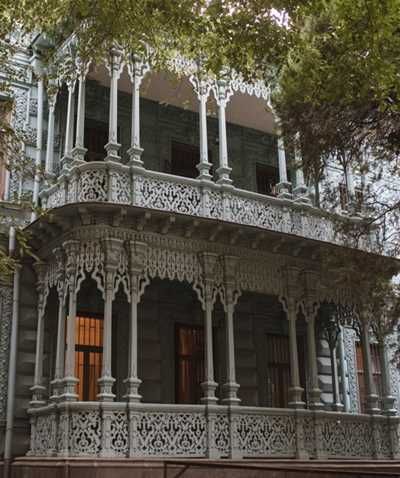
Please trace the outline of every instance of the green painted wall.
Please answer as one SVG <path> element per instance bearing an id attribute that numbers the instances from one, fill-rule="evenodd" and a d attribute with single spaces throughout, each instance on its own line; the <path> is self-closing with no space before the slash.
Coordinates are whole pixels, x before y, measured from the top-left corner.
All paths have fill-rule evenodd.
<path id="1" fill-rule="evenodd" d="M 144 149 L 143 158 L 146 168 L 159 171 L 168 171 L 168 164 L 171 159 L 171 142 L 176 141 L 193 145 L 199 145 L 199 117 L 197 113 L 141 98 L 141 142 Z M 277 165 L 277 148 L 275 136 L 251 129 L 228 123 L 227 127 L 229 162 L 232 172 L 232 178 L 236 187 L 256 191 L 256 178 L 255 173 L 256 163 Z M 108 121 L 109 89 L 88 80 L 86 91 L 86 119 L 103 122 L 107 127 Z M 124 160 L 128 160 L 126 152 L 130 145 L 131 113 L 131 95 L 119 92 L 118 103 L 118 118 L 120 141 L 122 145 L 121 154 Z M 216 118 L 208 118 L 208 142 L 211 159 L 214 164 L 214 170 L 218 168 L 218 123 Z"/>

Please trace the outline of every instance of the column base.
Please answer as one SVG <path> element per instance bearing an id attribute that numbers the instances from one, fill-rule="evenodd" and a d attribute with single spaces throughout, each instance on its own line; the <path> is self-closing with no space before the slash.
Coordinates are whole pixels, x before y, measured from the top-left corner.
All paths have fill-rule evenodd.
<path id="1" fill-rule="evenodd" d="M 230 185 L 232 184 L 232 180 L 230 178 L 230 174 L 232 170 L 231 168 L 227 167 L 221 167 L 216 170 L 219 179 L 217 180 L 217 184 L 226 185 Z"/>
<path id="2" fill-rule="evenodd" d="M 394 406 L 395 399 L 393 396 L 389 395 L 384 397 L 383 398 L 383 407 L 382 414 L 383 414 L 387 416 L 393 416 L 397 415 L 397 411 Z"/>
<path id="3" fill-rule="evenodd" d="M 47 402 L 46 401 L 44 396 L 47 388 L 41 385 L 35 385 L 30 388 L 32 392 L 32 399 L 29 403 L 30 407 L 38 407 L 45 406 Z"/>
<path id="4" fill-rule="evenodd" d="M 120 162 L 121 158 L 118 154 L 119 150 L 121 146 L 119 143 L 110 142 L 105 145 L 105 149 L 107 153 L 106 158 L 105 156 L 105 161 L 109 161 Z"/>
<path id="5" fill-rule="evenodd" d="M 304 185 L 303 185 L 296 187 L 293 191 L 294 201 L 298 203 L 310 205 L 311 201 L 309 197 L 308 188 Z"/>
<path id="6" fill-rule="evenodd" d="M 310 391 L 310 403 L 309 408 L 313 410 L 320 410 L 324 408 L 324 404 L 321 401 L 321 391 L 319 388 L 315 388 Z"/>
<path id="7" fill-rule="evenodd" d="M 344 408 L 344 405 L 341 403 L 334 403 L 332 406 L 332 410 L 333 410 L 337 412 L 343 412 Z"/>
<path id="8" fill-rule="evenodd" d="M 72 157 L 74 161 L 74 162 L 77 161 L 80 162 L 78 163 L 85 162 L 85 156 L 88 150 L 87 149 L 87 148 L 76 146 L 72 149 Z"/>
<path id="9" fill-rule="evenodd" d="M 142 397 L 139 393 L 138 391 L 140 386 L 142 382 L 139 378 L 135 377 L 130 377 L 123 381 L 127 386 L 127 391 L 126 395 L 123 396 L 128 402 L 133 403 L 137 403 L 141 402 Z"/>
<path id="10" fill-rule="evenodd" d="M 98 400 L 103 402 L 108 401 L 113 401 L 116 395 L 112 392 L 112 388 L 115 382 L 114 378 L 110 376 L 104 376 L 97 380 L 100 387 L 100 392 L 97 396 Z"/>
<path id="11" fill-rule="evenodd" d="M 50 396 L 50 400 L 54 402 L 57 402 L 63 390 L 63 384 L 62 379 L 58 378 L 56 378 L 50 382 L 50 384 L 52 388 L 52 395 Z"/>
<path id="12" fill-rule="evenodd" d="M 74 158 L 70 155 L 65 155 L 61 158 L 60 162 L 63 173 L 64 172 L 70 169 L 72 165 L 73 159 Z"/>
<path id="13" fill-rule="evenodd" d="M 62 380 L 63 388 L 63 392 L 59 397 L 60 401 L 77 401 L 79 397 L 76 393 L 76 386 L 79 382 L 79 379 L 75 377 L 66 377 Z"/>
<path id="14" fill-rule="evenodd" d="M 293 196 L 291 192 L 291 183 L 287 182 L 281 182 L 277 184 L 276 183 L 276 188 L 278 197 L 282 199 L 289 199 L 289 200 L 293 199 Z"/>
<path id="15" fill-rule="evenodd" d="M 367 413 L 374 415 L 380 414 L 381 410 L 379 407 L 378 402 L 379 404 L 379 399 L 378 395 L 374 394 L 372 394 L 367 396 L 367 410 L 366 408 Z"/>
<path id="16" fill-rule="evenodd" d="M 199 176 L 197 176 L 197 179 L 202 180 L 206 180 L 211 181 L 212 177 L 209 172 L 212 165 L 211 163 L 207 162 L 200 162 L 200 163 L 196 165 L 196 167 L 199 172 Z"/>
<path id="17" fill-rule="evenodd" d="M 300 409 L 301 409 L 305 408 L 305 404 L 302 400 L 303 388 L 301 387 L 293 387 L 289 388 L 289 402 L 288 404 L 289 408 Z"/>
<path id="18" fill-rule="evenodd" d="M 209 405 L 216 404 L 218 400 L 218 399 L 215 395 L 215 391 L 218 386 L 217 382 L 211 381 L 206 381 L 201 383 L 201 387 L 203 391 L 204 395 L 201 399 L 201 403 L 206 404 L 211 404 Z"/>
<path id="19" fill-rule="evenodd" d="M 51 187 L 56 182 L 57 178 L 55 174 L 53 173 L 47 172 L 46 171 L 44 175 L 45 179 L 45 187 Z"/>
<path id="20" fill-rule="evenodd" d="M 221 402 L 225 405 L 238 405 L 241 401 L 237 396 L 237 391 L 239 390 L 240 386 L 240 385 L 234 382 L 228 382 L 223 385 L 224 396 L 225 395 Z"/>
<path id="21" fill-rule="evenodd" d="M 134 166 L 138 168 L 142 168 L 144 167 L 144 163 L 141 159 L 142 154 L 144 150 L 142 148 L 133 146 L 127 150 L 127 153 L 129 157 L 130 158 L 128 163 L 130 166 Z"/>

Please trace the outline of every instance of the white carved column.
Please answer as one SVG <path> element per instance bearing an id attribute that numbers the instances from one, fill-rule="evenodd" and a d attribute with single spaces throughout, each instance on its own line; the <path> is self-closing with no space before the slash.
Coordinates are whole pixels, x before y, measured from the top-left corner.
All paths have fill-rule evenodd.
<path id="1" fill-rule="evenodd" d="M 60 398 L 64 400 L 72 401 L 77 400 L 78 396 L 76 392 L 76 385 L 79 381 L 75 375 L 75 351 L 76 329 L 77 301 L 77 263 L 80 250 L 80 243 L 76 240 L 70 240 L 63 243 L 63 247 L 66 255 L 66 284 L 68 288 L 68 295 L 69 299 L 66 329 L 66 344 L 65 361 L 63 382 L 64 386 L 63 393 Z"/>
<path id="2" fill-rule="evenodd" d="M 65 285 L 64 267 L 65 267 L 64 253 L 62 248 L 58 247 L 53 252 L 56 258 L 58 271 L 57 272 L 58 313 L 57 324 L 56 350 L 55 361 L 54 378 L 51 383 L 53 392 L 51 399 L 56 401 L 62 392 L 62 381 L 64 374 L 65 346 L 65 324 L 66 320 Z"/>
<path id="3" fill-rule="evenodd" d="M 38 106 L 37 109 L 37 123 L 36 134 L 35 171 L 33 193 L 33 205 L 36 209 L 39 205 L 39 191 L 40 187 L 41 167 L 42 144 L 43 128 L 43 114 L 44 92 L 44 87 L 43 72 L 38 70 L 38 76 L 39 74 L 37 89 L 38 94 L 37 101 Z M 32 213 L 32 221 L 36 219 L 37 214 L 34 210 Z"/>
<path id="4" fill-rule="evenodd" d="M 45 318 L 44 318 L 46 302 L 45 290 L 45 278 L 47 267 L 48 266 L 44 263 L 39 262 L 34 264 L 35 270 L 37 274 L 38 309 L 38 314 L 36 338 L 36 349 L 34 375 L 34 384 L 31 388 L 32 394 L 32 399 L 30 403 L 30 407 L 39 407 L 46 404 L 45 396 L 46 388 L 43 384 L 43 366 L 45 323 Z"/>
<path id="5" fill-rule="evenodd" d="M 235 280 L 238 258 L 233 256 L 224 256 L 225 294 L 224 300 L 225 318 L 226 350 L 226 376 L 227 382 L 223 385 L 224 395 L 222 403 L 230 405 L 236 405 L 240 403 L 240 399 L 236 396 L 240 386 L 236 381 L 235 349 L 234 336 L 234 310 L 237 298 L 235 288 Z"/>
<path id="6" fill-rule="evenodd" d="M 316 348 L 315 328 L 316 312 L 312 312 L 306 314 L 307 330 L 307 341 L 308 363 L 310 378 L 309 376 L 311 389 L 309 394 L 310 398 L 310 408 L 315 409 L 319 409 L 323 407 L 323 404 L 321 402 L 321 390 L 319 387 L 318 372 L 318 368 Z"/>
<path id="7" fill-rule="evenodd" d="M 217 254 L 205 252 L 201 255 L 202 259 L 204 280 L 204 300 L 202 305 L 204 313 L 204 338 L 205 336 L 204 345 L 204 381 L 201 385 L 203 392 L 202 403 L 209 404 L 216 404 L 217 400 L 215 395 L 215 391 L 218 385 L 215 381 L 214 374 L 213 334 L 212 315 L 215 297 L 214 296 L 214 273 L 218 258 Z"/>
<path id="8" fill-rule="evenodd" d="M 74 122 L 75 106 L 75 90 L 76 78 L 71 78 L 66 82 L 68 91 L 67 110 L 67 115 L 65 128 L 65 132 L 64 153 L 61 162 L 63 170 L 65 170 L 70 167 L 73 159 L 72 157 L 73 139 Z"/>
<path id="9" fill-rule="evenodd" d="M 55 109 L 58 92 L 58 87 L 52 83 L 50 83 L 47 94 L 48 100 L 48 111 L 47 134 L 46 156 L 45 161 L 45 173 L 48 178 L 51 178 L 54 174 L 54 137 L 55 115 Z"/>
<path id="10" fill-rule="evenodd" d="M 233 93 L 229 80 L 225 79 L 219 79 L 214 86 L 214 93 L 218 109 L 219 139 L 219 167 L 216 171 L 218 175 L 218 184 L 228 185 L 232 184 L 232 180 L 230 178 L 231 169 L 228 162 L 227 134 L 226 127 L 226 107 Z"/>
<path id="11" fill-rule="evenodd" d="M 360 326 L 361 338 L 361 343 L 364 367 L 364 374 L 367 393 L 367 412 L 372 414 L 376 414 L 380 412 L 378 401 L 378 397 L 373 377 L 372 361 L 370 345 L 369 321 L 364 318 L 365 320 L 361 322 Z"/>
<path id="12" fill-rule="evenodd" d="M 112 376 L 112 308 L 114 296 L 114 278 L 119 264 L 120 256 L 122 249 L 123 241 L 115 238 L 108 238 L 103 240 L 104 256 L 104 271 L 105 275 L 104 286 L 104 314 L 103 337 L 102 375 L 98 382 L 100 387 L 100 391 L 97 397 L 101 401 L 111 401 L 115 398 L 112 389 L 115 380 Z"/>
<path id="13" fill-rule="evenodd" d="M 304 408 L 305 404 L 302 399 L 303 389 L 300 383 L 300 379 L 297 342 L 297 305 L 295 300 L 289 299 L 288 298 L 286 312 L 288 321 L 289 343 L 290 374 L 289 402 L 288 405 L 292 408 Z"/>
<path id="14" fill-rule="evenodd" d="M 308 188 L 305 183 L 303 170 L 302 165 L 302 159 L 301 155 L 300 146 L 296 144 L 295 151 L 295 168 L 296 182 L 296 186 L 293 190 L 293 194 L 296 202 L 307 204 L 311 204 L 309 196 Z M 299 143 L 299 138 L 298 134 L 295 141 Z"/>
<path id="15" fill-rule="evenodd" d="M 127 392 L 125 398 L 131 403 L 140 402 L 142 397 L 139 393 L 139 388 L 142 382 L 138 376 L 138 332 L 137 328 L 138 318 L 138 306 L 143 290 L 142 276 L 144 267 L 147 244 L 136 241 L 129 242 L 130 264 L 130 329 L 128 378 L 124 381 L 127 385 Z"/>
<path id="16" fill-rule="evenodd" d="M 84 161 L 87 150 L 84 146 L 85 111 L 85 96 L 86 76 L 88 72 L 89 63 L 77 60 L 78 77 L 78 95 L 77 106 L 76 129 L 76 134 L 75 145 L 72 151 L 72 156 L 75 163 L 79 163 Z"/>
<path id="17" fill-rule="evenodd" d="M 382 396 L 383 407 L 382 414 L 389 416 L 393 416 L 397 414 L 396 410 L 394 406 L 395 398 L 392 393 L 390 370 L 391 366 L 388 357 L 388 349 L 389 336 L 382 336 L 379 341 L 379 355 L 381 372 L 382 380 L 382 384 L 383 398 Z"/>
<path id="18" fill-rule="evenodd" d="M 337 343 L 336 340 L 335 343 L 330 346 L 330 354 L 332 373 L 333 400 L 333 404 L 332 406 L 333 410 L 338 411 L 342 411 L 344 407 L 340 399 L 339 378 L 336 349 Z"/>
<path id="19" fill-rule="evenodd" d="M 207 102 L 211 88 L 211 83 L 201 76 L 201 72 L 199 72 L 197 77 L 194 75 L 189 78 L 193 86 L 199 102 L 199 128 L 200 150 L 200 161 L 197 167 L 199 174 L 197 179 L 209 181 L 212 178 L 210 174 L 211 163 L 209 162 L 208 153 L 207 115 Z"/>
<path id="20" fill-rule="evenodd" d="M 285 150 L 283 138 L 280 133 L 278 135 L 277 143 L 278 147 L 278 155 L 279 177 L 279 182 L 277 186 L 278 197 L 286 199 L 292 199 L 291 188 L 291 184 L 288 180 L 287 171 L 287 166 Z"/>
<path id="21" fill-rule="evenodd" d="M 115 161 L 119 162 L 121 158 L 118 153 L 121 146 L 118 142 L 118 81 L 122 71 L 123 67 L 122 53 L 117 48 L 111 48 L 109 61 L 106 66 L 109 71 L 111 79 L 110 80 L 110 93 L 109 116 L 109 135 L 108 142 L 105 147 L 107 153 L 106 160 L 109 161 Z"/>
<path id="22" fill-rule="evenodd" d="M 343 399 L 344 411 L 347 413 L 351 411 L 350 397 L 349 390 L 349 383 L 347 367 L 347 362 L 344 341 L 344 333 L 343 328 L 341 325 L 338 339 L 339 355 L 340 373 L 342 393 Z"/>
<path id="23" fill-rule="evenodd" d="M 316 342 L 316 328 L 315 326 L 320 305 L 317 299 L 317 290 L 319 282 L 320 282 L 318 274 L 312 270 L 305 270 L 303 275 L 306 291 L 306 295 L 303 304 L 303 310 L 307 326 L 307 346 L 309 378 L 310 387 L 311 389 L 309 393 L 310 403 L 310 408 L 315 409 L 320 409 L 324 406 L 321 402 L 321 391 L 319 387 L 318 368 Z"/>
<path id="24" fill-rule="evenodd" d="M 132 85 L 132 105 L 131 128 L 131 146 L 127 152 L 130 159 L 129 163 L 130 165 L 142 168 L 143 166 L 143 162 L 141 158 L 143 151 L 141 147 L 140 134 L 140 86 L 144 77 L 149 70 L 149 64 L 140 60 L 139 58 L 132 54 L 131 60 L 128 64 L 128 70 Z"/>

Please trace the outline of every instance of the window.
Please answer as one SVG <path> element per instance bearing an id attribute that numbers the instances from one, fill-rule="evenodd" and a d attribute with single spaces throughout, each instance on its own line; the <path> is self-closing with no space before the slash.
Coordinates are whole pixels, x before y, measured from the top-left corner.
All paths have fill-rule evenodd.
<path id="1" fill-rule="evenodd" d="M 174 175 L 192 178 L 196 178 L 199 173 L 196 167 L 200 160 L 200 155 L 198 146 L 189 145 L 173 141 L 171 147 L 171 160 L 169 170 L 170 173 Z"/>
<path id="2" fill-rule="evenodd" d="M 79 381 L 77 389 L 79 400 L 84 401 L 92 401 L 97 399 L 97 381 L 101 375 L 103 344 L 103 319 L 98 317 L 77 316 L 75 325 L 76 329 L 75 362 L 75 374 Z"/>
<path id="3" fill-rule="evenodd" d="M 86 161 L 102 161 L 106 155 L 105 146 L 108 142 L 108 136 L 109 132 L 108 125 L 102 122 L 91 120 L 86 120 L 84 138 L 84 144 L 86 149 L 88 150 L 86 154 Z"/>
<path id="4" fill-rule="evenodd" d="M 267 367 L 267 386 L 268 406 L 276 408 L 285 408 L 288 406 L 289 398 L 288 392 L 290 387 L 290 370 L 289 347 L 289 336 L 283 335 L 267 334 L 266 341 Z M 297 339 L 300 377 L 301 386 L 305 389 L 306 379 L 304 353 L 305 355 L 304 338 L 298 335 Z"/>
<path id="5" fill-rule="evenodd" d="M 357 342 L 356 348 L 356 352 L 357 370 L 359 391 L 360 403 L 360 409 L 361 413 L 366 413 L 367 405 L 367 393 L 365 376 L 364 369 L 364 361 L 361 344 Z M 382 386 L 381 369 L 379 353 L 379 344 L 370 344 L 371 355 L 372 363 L 372 370 L 375 387 L 378 396 L 382 397 Z"/>
<path id="6" fill-rule="evenodd" d="M 278 169 L 272 166 L 259 164 L 256 164 L 257 193 L 273 196 L 277 195 L 276 189 L 276 185 L 279 181 Z"/>
<path id="7" fill-rule="evenodd" d="M 204 337 L 203 328 L 199 327 L 183 325 L 177 325 L 176 330 L 176 367 L 177 371 L 176 394 L 176 402 L 179 403 L 193 404 L 200 403 L 201 394 L 202 392 L 200 384 L 204 381 Z"/>

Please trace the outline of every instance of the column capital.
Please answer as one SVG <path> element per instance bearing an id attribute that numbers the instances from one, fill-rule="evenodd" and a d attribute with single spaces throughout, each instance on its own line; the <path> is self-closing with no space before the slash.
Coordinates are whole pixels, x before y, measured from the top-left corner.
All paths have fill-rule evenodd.
<path id="1" fill-rule="evenodd" d="M 207 100 L 210 94 L 211 90 L 213 86 L 213 81 L 207 78 L 200 73 L 195 75 L 191 75 L 189 78 L 190 83 L 191 83 L 199 101 Z"/>
<path id="2" fill-rule="evenodd" d="M 127 62 L 128 73 L 132 83 L 137 87 L 139 87 L 142 81 L 145 76 L 150 70 L 150 64 L 143 59 L 139 56 L 133 53 L 128 56 L 129 60 Z"/>
<path id="3" fill-rule="evenodd" d="M 114 46 L 110 50 L 108 55 L 105 60 L 105 65 L 111 77 L 115 78 L 119 78 L 123 70 L 124 64 L 123 55 L 121 50 Z"/>
<path id="4" fill-rule="evenodd" d="M 222 77 L 214 81 L 212 88 L 217 105 L 225 109 L 227 105 L 234 93 L 230 78 Z"/>

